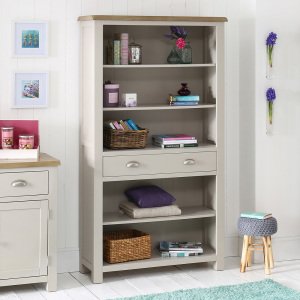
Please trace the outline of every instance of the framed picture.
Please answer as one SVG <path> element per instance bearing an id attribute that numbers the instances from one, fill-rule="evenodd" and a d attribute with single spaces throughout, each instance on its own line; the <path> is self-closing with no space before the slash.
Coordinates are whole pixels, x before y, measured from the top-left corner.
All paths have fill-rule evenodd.
<path id="1" fill-rule="evenodd" d="M 48 106 L 48 75 L 50 74 L 46 73 L 14 73 L 14 95 L 13 108 L 42 108 Z"/>
<path id="2" fill-rule="evenodd" d="M 14 55 L 20 57 L 18 56 L 29 57 L 44 57 L 48 55 L 48 22 L 29 21 L 31 22 L 14 22 Z"/>

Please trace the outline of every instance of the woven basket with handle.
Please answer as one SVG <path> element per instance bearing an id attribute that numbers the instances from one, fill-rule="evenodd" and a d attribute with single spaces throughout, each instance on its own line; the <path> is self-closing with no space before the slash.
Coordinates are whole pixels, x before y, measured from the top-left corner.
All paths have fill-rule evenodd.
<path id="1" fill-rule="evenodd" d="M 146 146 L 148 131 L 147 129 L 135 130 L 117 130 L 106 128 L 104 128 L 104 138 L 103 143 L 106 148 L 115 149 L 128 149 L 145 148 Z"/>
<path id="2" fill-rule="evenodd" d="M 104 242 L 104 260 L 109 263 L 116 263 L 151 258 L 151 239 L 150 235 L 137 230 L 132 229 L 130 230 L 125 230 L 109 232 L 104 232 L 103 238 Z"/>

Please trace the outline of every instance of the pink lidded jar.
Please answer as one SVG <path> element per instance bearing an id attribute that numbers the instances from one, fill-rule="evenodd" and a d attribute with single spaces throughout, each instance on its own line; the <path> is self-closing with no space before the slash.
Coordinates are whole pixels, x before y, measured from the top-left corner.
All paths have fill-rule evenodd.
<path id="1" fill-rule="evenodd" d="M 119 84 L 113 84 L 109 82 L 107 82 L 104 84 L 103 93 L 103 106 L 106 107 L 115 107 L 119 106 Z"/>
<path id="2" fill-rule="evenodd" d="M 13 143 L 14 127 L 1 127 L 2 137 L 2 149 L 12 149 L 13 147 Z"/>
<path id="3" fill-rule="evenodd" d="M 33 149 L 34 147 L 34 135 L 27 135 L 23 134 L 25 135 L 19 135 L 19 149 Z"/>

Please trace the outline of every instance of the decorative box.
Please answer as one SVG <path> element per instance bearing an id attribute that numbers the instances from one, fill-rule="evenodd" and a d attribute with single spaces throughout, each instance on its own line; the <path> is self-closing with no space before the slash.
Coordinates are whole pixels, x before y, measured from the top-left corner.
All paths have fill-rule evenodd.
<path id="1" fill-rule="evenodd" d="M 133 107 L 137 106 L 137 94 L 135 93 L 125 93 L 121 95 L 123 96 L 122 97 L 121 106 L 128 107 Z"/>
<path id="2" fill-rule="evenodd" d="M 0 159 L 5 160 L 7 159 L 16 160 L 20 159 L 37 160 L 39 159 L 39 127 L 38 120 L 0 120 L 0 129 L 3 127 L 13 127 L 13 145 L 11 149 L 2 149 L 2 143 L 0 143 Z M 33 138 L 34 140 L 32 149 L 19 149 L 19 139 L 20 135 L 23 140 L 25 136 Z M 2 142 L 2 130 L 0 130 L 0 139 Z"/>

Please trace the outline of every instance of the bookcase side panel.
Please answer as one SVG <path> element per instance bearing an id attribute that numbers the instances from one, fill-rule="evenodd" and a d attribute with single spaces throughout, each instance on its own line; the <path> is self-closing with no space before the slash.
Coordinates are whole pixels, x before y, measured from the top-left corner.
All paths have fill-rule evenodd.
<path id="1" fill-rule="evenodd" d="M 99 126 L 102 126 L 102 116 L 100 113 L 101 91 L 99 82 L 102 82 L 102 71 L 96 65 L 102 62 L 102 46 L 101 26 L 94 21 L 90 21 L 82 24 L 81 29 L 81 100 L 81 115 L 80 136 L 81 144 L 80 148 L 81 166 L 80 188 L 81 202 L 80 217 L 81 229 L 80 234 L 81 264 L 88 268 L 92 271 L 93 282 L 102 282 L 102 273 L 101 269 L 102 263 L 102 256 L 98 256 L 102 254 L 102 239 L 101 234 L 102 222 L 101 215 L 99 216 L 101 210 L 102 182 L 100 174 L 101 164 L 100 141 L 102 141 L 102 134 Z M 99 48 L 101 49 L 99 54 Z"/>

